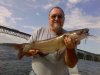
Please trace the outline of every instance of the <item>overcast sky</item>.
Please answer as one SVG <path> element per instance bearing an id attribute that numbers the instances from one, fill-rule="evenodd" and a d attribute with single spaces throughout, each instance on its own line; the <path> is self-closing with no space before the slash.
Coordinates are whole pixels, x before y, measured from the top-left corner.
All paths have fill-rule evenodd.
<path id="1" fill-rule="evenodd" d="M 48 13 L 50 9 L 54 6 L 59 6 L 64 10 L 65 14 L 65 19 L 64 28 L 70 30 L 84 28 L 89 28 L 91 34 L 96 36 L 97 37 L 92 37 L 88 39 L 86 45 L 83 40 L 81 43 L 82 44 L 78 46 L 78 48 L 91 52 L 95 53 L 99 53 L 100 55 L 100 0 L 0 0 L 0 25 L 6 26 L 7 27 L 17 29 L 24 32 L 29 33 L 31 34 L 33 30 L 34 30 L 39 27 L 44 26 L 48 26 Z"/>

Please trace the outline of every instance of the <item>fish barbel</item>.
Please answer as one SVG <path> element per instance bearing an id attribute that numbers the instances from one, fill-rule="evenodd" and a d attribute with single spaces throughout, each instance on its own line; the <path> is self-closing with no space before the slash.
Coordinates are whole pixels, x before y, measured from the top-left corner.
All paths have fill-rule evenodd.
<path id="1" fill-rule="evenodd" d="M 28 52 L 30 50 L 34 49 L 38 50 L 43 53 L 51 53 L 56 51 L 65 49 L 66 47 L 65 42 L 64 44 L 64 40 L 65 36 L 68 36 L 75 40 L 76 39 L 80 39 L 81 40 L 87 37 L 88 35 L 89 37 L 89 29 L 87 28 L 83 28 L 85 29 L 81 29 L 70 31 L 69 31 L 57 37 L 49 39 L 37 41 L 35 41 L 31 43 L 24 43 L 20 44 L 14 43 L 0 43 L 0 45 L 10 46 L 16 48 L 18 51 L 19 49 L 19 54 L 22 52 Z"/>

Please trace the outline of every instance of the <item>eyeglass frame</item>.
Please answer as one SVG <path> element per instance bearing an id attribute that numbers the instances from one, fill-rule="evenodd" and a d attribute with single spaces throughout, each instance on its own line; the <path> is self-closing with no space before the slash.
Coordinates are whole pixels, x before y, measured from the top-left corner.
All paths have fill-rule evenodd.
<path id="1" fill-rule="evenodd" d="M 59 14 L 53 14 L 50 16 L 53 20 L 54 19 L 57 17 L 59 19 L 63 19 L 65 17 L 63 15 Z"/>

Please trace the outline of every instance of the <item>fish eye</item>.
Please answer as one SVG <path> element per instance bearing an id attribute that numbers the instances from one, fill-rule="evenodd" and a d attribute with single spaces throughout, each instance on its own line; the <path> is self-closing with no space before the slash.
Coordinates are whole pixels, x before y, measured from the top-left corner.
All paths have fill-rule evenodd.
<path id="1" fill-rule="evenodd" d="M 84 32 L 82 30 L 78 32 L 78 35 L 80 35 Z"/>
<path id="2" fill-rule="evenodd" d="M 88 33 L 90 31 L 88 29 L 84 32 Z"/>

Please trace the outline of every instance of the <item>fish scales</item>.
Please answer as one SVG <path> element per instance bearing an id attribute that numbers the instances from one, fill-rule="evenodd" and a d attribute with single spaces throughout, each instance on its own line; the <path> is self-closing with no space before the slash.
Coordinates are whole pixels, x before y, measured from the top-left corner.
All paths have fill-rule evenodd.
<path id="1" fill-rule="evenodd" d="M 55 51 L 62 50 L 60 49 L 65 48 L 65 45 L 63 40 L 64 36 L 60 36 L 60 37 L 49 39 L 51 40 L 45 40 L 34 42 L 32 43 L 34 44 L 29 45 L 25 45 L 25 46 L 23 50 L 25 52 L 26 52 L 31 49 L 36 49 L 41 51 L 39 52 L 47 53 L 51 53 Z"/>

